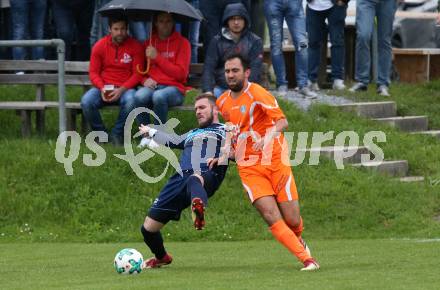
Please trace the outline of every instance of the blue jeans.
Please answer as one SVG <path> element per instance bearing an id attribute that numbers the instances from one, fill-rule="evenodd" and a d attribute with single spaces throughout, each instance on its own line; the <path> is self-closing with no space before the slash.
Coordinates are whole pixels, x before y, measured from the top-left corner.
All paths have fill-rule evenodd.
<path id="1" fill-rule="evenodd" d="M 227 90 L 229 89 L 225 88 L 219 86 L 215 86 L 213 92 L 214 95 L 217 99 Z"/>
<path id="2" fill-rule="evenodd" d="M 159 125 L 159 120 L 163 124 L 165 124 L 167 120 L 168 108 L 174 106 L 182 105 L 184 98 L 183 94 L 175 87 L 171 86 L 159 85 L 155 90 L 145 87 L 140 88 L 135 95 L 135 99 L 136 107 L 146 107 L 152 109 L 159 119 L 158 121 L 155 117 L 154 120 L 154 124 Z M 144 113 L 139 115 L 137 119 L 139 123 L 145 125 L 150 124 L 150 119 L 149 115 Z"/>
<path id="3" fill-rule="evenodd" d="M 325 41 L 327 36 L 324 32 L 327 30 L 326 19 L 328 20 L 328 29 L 330 37 L 331 47 L 331 57 L 332 79 L 344 79 L 345 48 L 344 35 L 345 21 L 347 6 L 335 5 L 329 9 L 322 11 L 316 11 L 307 7 L 306 14 L 307 30 L 309 41 L 308 61 L 309 75 L 309 80 L 313 82 L 317 81 L 320 63 L 321 61 L 321 52 L 323 41 Z"/>
<path id="4" fill-rule="evenodd" d="M 271 46 L 271 53 L 272 63 L 275 73 L 277 87 L 288 84 L 286 77 L 286 68 L 282 49 L 283 33 L 283 21 L 285 19 L 295 47 L 295 69 L 297 84 L 300 88 L 307 86 L 308 76 L 308 53 L 307 49 L 308 45 L 305 16 L 301 0 L 264 0 L 264 13 L 268 24 Z"/>
<path id="5" fill-rule="evenodd" d="M 47 4 L 46 0 L 14 0 L 10 2 L 12 26 L 12 36 L 13 40 L 38 39 L 43 39 L 44 33 L 44 24 Z M 12 50 L 13 58 L 17 60 L 21 60 L 25 59 L 26 51 L 24 47 L 14 47 Z M 32 47 L 32 59 L 44 59 L 44 47 Z"/>
<path id="6" fill-rule="evenodd" d="M 98 10 L 106 4 L 112 0 L 95 0 L 95 9 L 93 17 L 92 25 L 90 35 L 90 42 L 91 48 L 96 42 L 107 34 L 108 34 L 109 29 L 108 24 L 108 18 L 106 17 L 102 17 L 98 12 Z"/>
<path id="7" fill-rule="evenodd" d="M 147 39 L 148 39 L 150 32 L 150 28 L 151 22 L 141 21 L 129 21 L 129 26 L 130 34 L 136 39 L 140 42 L 142 43 Z"/>
<path id="8" fill-rule="evenodd" d="M 189 24 L 189 32 L 188 39 L 191 45 L 191 63 L 198 63 L 198 47 L 201 22 L 199 21 L 191 21 Z M 188 1 L 194 8 L 199 9 L 199 0 L 190 0 Z"/>
<path id="9" fill-rule="evenodd" d="M 95 88 L 89 89 L 81 99 L 81 106 L 86 120 L 91 126 L 92 130 L 97 131 L 107 131 L 104 125 L 99 111 L 102 107 L 117 104 L 121 107 L 120 108 L 118 118 L 111 132 L 111 135 L 121 139 L 123 138 L 124 128 L 126 120 L 129 114 L 135 107 L 135 99 L 134 97 L 135 93 L 135 89 L 130 89 L 124 92 L 120 98 L 116 103 L 112 103 L 104 102 L 101 97 L 101 93 L 99 89 Z"/>
<path id="10" fill-rule="evenodd" d="M 395 0 L 358 0 L 356 4 L 356 10 L 364 12 L 356 14 L 356 29 L 357 33 L 356 44 L 356 60 L 355 77 L 356 81 L 366 84 L 370 83 L 371 55 L 370 48 L 373 30 L 375 23 L 375 16 L 377 16 L 378 53 L 378 76 L 377 85 L 384 85 L 388 86 L 390 83 L 390 78 L 392 58 L 392 53 L 391 38 L 392 34 L 394 17 L 397 5 Z"/>
<path id="11" fill-rule="evenodd" d="M 52 1 L 53 16 L 55 20 L 57 35 L 60 38 L 66 43 L 66 60 L 71 60 L 88 61 L 90 58 L 90 33 L 92 24 L 94 9 L 94 1 L 88 1 L 84 0 L 81 4 L 76 5 L 60 3 L 59 1 Z M 72 44 L 76 38 L 76 49 L 74 52 L 74 59 L 72 56 Z"/>

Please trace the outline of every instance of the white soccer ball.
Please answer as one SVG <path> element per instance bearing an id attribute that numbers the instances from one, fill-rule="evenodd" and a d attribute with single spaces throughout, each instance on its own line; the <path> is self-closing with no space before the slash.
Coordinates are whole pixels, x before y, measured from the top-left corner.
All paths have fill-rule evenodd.
<path id="1" fill-rule="evenodd" d="M 126 275 L 131 274 L 139 274 L 142 270 L 142 265 L 144 260 L 142 254 L 135 249 L 130 248 L 126 248 L 118 252 L 115 257 L 114 262 L 114 266 L 117 273 Z"/>

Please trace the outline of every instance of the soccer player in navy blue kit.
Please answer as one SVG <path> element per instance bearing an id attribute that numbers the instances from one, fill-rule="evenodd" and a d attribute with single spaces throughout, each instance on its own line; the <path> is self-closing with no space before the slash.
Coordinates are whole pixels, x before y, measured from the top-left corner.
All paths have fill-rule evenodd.
<path id="1" fill-rule="evenodd" d="M 190 206 L 193 214 L 194 225 L 197 230 L 202 230 L 205 224 L 204 211 L 209 197 L 211 197 L 219 187 L 224 178 L 228 165 L 220 165 L 209 169 L 208 160 L 219 157 L 221 148 L 225 138 L 225 126 L 219 123 L 215 97 L 209 94 L 202 94 L 196 98 L 194 107 L 199 128 L 194 129 L 181 136 L 171 134 L 143 125 L 139 127 L 145 138 L 149 138 L 156 143 L 183 150 L 179 163 L 183 174 L 176 173 L 171 177 L 150 208 L 141 229 L 145 242 L 155 256 L 145 261 L 143 268 L 156 268 L 172 263 L 172 258 L 165 250 L 160 230 L 171 220 L 179 221 L 182 210 Z"/>

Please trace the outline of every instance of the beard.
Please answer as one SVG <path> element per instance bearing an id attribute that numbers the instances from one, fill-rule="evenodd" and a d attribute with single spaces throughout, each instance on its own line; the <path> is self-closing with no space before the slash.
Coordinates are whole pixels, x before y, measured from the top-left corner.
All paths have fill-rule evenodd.
<path id="1" fill-rule="evenodd" d="M 206 120 L 207 121 L 201 122 L 199 122 L 199 128 L 205 128 L 209 126 L 209 125 L 213 123 L 213 119 L 214 115 L 213 114 L 213 110 L 211 110 L 211 114 L 210 115 Z"/>
<path id="2" fill-rule="evenodd" d="M 240 81 L 234 84 L 228 84 L 229 89 L 234 92 L 239 92 L 243 89 L 244 83 L 244 81 Z"/>

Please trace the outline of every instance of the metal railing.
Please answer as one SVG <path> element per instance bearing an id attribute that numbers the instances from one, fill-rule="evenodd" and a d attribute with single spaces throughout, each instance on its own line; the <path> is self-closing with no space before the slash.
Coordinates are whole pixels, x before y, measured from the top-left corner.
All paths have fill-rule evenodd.
<path id="1" fill-rule="evenodd" d="M 65 98 L 65 63 L 64 65 L 65 57 L 65 44 L 63 40 L 59 39 L 52 39 L 50 40 L 10 40 L 0 41 L 0 46 L 9 47 L 30 47 L 43 46 L 56 47 L 57 51 L 58 71 L 58 90 L 59 112 L 59 130 L 60 134 L 66 130 L 66 121 Z"/>

